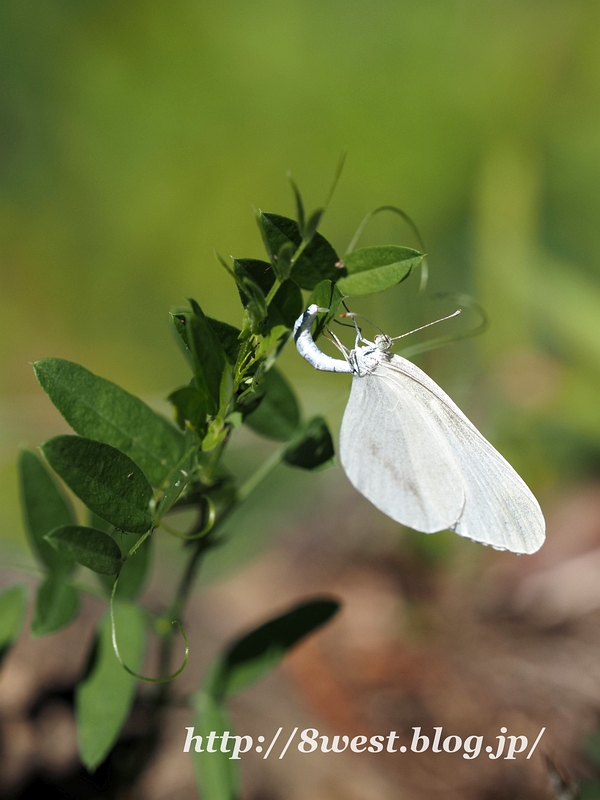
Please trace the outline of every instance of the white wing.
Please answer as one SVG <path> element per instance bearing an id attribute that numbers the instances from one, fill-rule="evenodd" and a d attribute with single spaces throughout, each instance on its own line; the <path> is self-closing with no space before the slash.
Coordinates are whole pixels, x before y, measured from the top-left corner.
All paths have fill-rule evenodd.
<path id="1" fill-rule="evenodd" d="M 390 360 L 381 362 L 371 375 L 353 379 L 353 388 L 342 426 L 340 445 L 342 463 L 352 483 L 382 511 L 402 523 L 428 533 L 433 529 L 422 524 L 431 515 L 445 520 L 436 530 L 449 527 L 459 534 L 500 549 L 507 549 L 517 553 L 532 553 L 540 548 L 545 538 L 545 523 L 539 504 L 524 482 L 510 465 L 481 434 L 439 386 L 410 361 L 395 355 Z M 377 450 L 388 454 L 379 467 L 379 476 L 386 490 L 377 490 L 366 476 L 357 451 L 368 454 Z M 432 511 L 421 515 L 414 513 L 415 501 L 407 502 L 407 495 L 422 498 L 422 504 L 432 503 Z M 359 429 L 359 403 L 364 403 L 361 414 L 372 413 L 384 434 L 363 419 L 363 434 Z M 458 497 L 459 512 L 450 522 L 452 504 L 451 491 Z M 374 411 L 373 402 L 393 411 L 384 423 L 382 411 Z M 418 426 L 418 419 L 427 419 L 427 424 Z M 366 455 L 364 461 L 373 463 L 373 456 Z M 367 381 L 366 391 L 359 385 Z"/>
<path id="2" fill-rule="evenodd" d="M 462 513 L 466 498 L 460 468 L 443 434 L 437 416 L 431 414 L 426 402 L 414 391 L 413 382 L 405 377 L 388 374 L 390 368 L 378 366 L 370 375 L 353 377 L 351 393 L 343 418 L 340 434 L 340 455 L 342 466 L 353 485 L 379 509 L 397 521 L 423 532 L 435 532 L 454 526 Z"/>

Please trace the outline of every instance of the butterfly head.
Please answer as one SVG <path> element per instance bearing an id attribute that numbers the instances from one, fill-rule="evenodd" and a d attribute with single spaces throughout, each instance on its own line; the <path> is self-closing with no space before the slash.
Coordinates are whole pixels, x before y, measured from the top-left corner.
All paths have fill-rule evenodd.
<path id="1" fill-rule="evenodd" d="M 385 334 L 379 334 L 375 336 L 374 343 L 377 349 L 385 353 L 389 352 L 393 344 L 393 339 Z"/>

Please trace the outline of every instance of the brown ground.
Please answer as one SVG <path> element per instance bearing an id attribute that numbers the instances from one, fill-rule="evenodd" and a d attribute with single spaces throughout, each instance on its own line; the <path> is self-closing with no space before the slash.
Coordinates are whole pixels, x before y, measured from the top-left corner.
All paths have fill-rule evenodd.
<path id="1" fill-rule="evenodd" d="M 484 750 L 472 761 L 458 753 L 302 754 L 291 748 L 283 761 L 250 753 L 242 760 L 246 800 L 438 800 L 538 800 L 572 796 L 563 786 L 590 769 L 581 752 L 586 738 L 600 723 L 600 486 L 593 485 L 556 499 L 548 515 L 548 543 L 531 557 L 502 554 L 448 536 L 448 557 L 436 560 L 421 551 L 419 537 L 407 534 L 398 542 L 398 531 L 351 491 L 340 488 L 340 504 L 281 536 L 280 544 L 224 582 L 196 594 L 186 616 L 193 657 L 177 688 L 180 695 L 193 691 L 212 656 L 226 640 L 308 596 L 326 593 L 342 598 L 344 609 L 332 623 L 295 650 L 278 670 L 230 703 L 237 733 L 271 736 L 277 728 L 317 728 L 321 735 L 373 736 L 394 730 L 409 745 L 414 726 L 431 736 L 434 726 L 443 727 L 443 737 L 481 735 L 494 746 L 502 726 L 532 743 L 543 725 L 547 728 L 532 759 L 490 760 Z M 162 739 L 137 787 L 115 795 L 77 777 L 76 739 L 70 691 L 82 668 L 100 603 L 90 598 L 78 622 L 57 635 L 33 641 L 24 635 L 7 659 L 0 678 L 1 743 L 0 797 L 117 797 L 123 800 L 185 800 L 196 797 L 189 757 L 182 753 L 186 725 L 191 725 L 191 712 L 183 707 L 169 713 L 161 728 Z M 143 733 L 144 715 L 137 710 L 125 734 Z M 150 608 L 161 605 L 161 589 L 151 586 L 145 601 Z"/>

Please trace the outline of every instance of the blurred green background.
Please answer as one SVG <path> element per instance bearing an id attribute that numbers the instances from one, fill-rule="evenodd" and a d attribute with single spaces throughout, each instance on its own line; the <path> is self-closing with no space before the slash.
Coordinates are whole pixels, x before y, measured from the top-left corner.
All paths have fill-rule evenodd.
<path id="1" fill-rule="evenodd" d="M 452 302 L 434 300 L 436 291 L 468 292 L 486 307 L 492 323 L 486 336 L 432 353 L 420 361 L 459 402 L 544 498 L 558 485 L 591 474 L 600 464 L 600 58 L 600 5 L 592 0 L 498 2 L 481 0 L 261 1 L 135 0 L 9 0 L 0 4 L 0 496 L 5 540 L 21 539 L 13 463 L 19 442 L 34 445 L 57 429 L 57 416 L 36 383 L 29 362 L 49 355 L 72 359 L 156 403 L 188 378 L 185 365 L 168 331 L 167 311 L 194 295 L 209 314 L 239 325 L 238 294 L 213 255 L 262 256 L 252 206 L 292 216 L 294 205 L 284 176 L 290 168 L 311 207 L 323 201 L 341 151 L 348 147 L 346 167 L 321 230 L 341 254 L 364 214 L 383 203 L 400 205 L 417 221 L 430 254 L 431 278 L 426 297 L 417 297 L 415 280 L 357 305 L 393 335 L 452 310 Z M 335 425 L 347 396 L 348 382 L 313 372 L 288 348 L 282 366 L 300 385 L 306 406 L 327 411 Z M 361 243 L 417 243 L 396 217 L 381 215 L 367 231 Z"/>

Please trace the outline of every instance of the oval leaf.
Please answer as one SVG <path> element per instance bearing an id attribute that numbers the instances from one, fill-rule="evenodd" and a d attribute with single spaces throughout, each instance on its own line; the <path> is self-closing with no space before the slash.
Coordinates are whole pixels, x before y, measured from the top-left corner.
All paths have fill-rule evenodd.
<path id="1" fill-rule="evenodd" d="M 326 422 L 322 417 L 316 416 L 307 423 L 291 443 L 284 454 L 284 461 L 289 465 L 308 470 L 322 469 L 330 465 L 335 453 L 332 437 Z"/>
<path id="2" fill-rule="evenodd" d="M 34 362 L 35 374 L 42 387 L 65 419 L 78 435 L 109 444 L 127 454 L 142 470 L 152 485 L 159 486 L 175 463 L 182 457 L 184 446 L 183 436 L 167 419 L 154 411 L 141 400 L 115 384 L 90 372 L 78 364 L 60 359 L 52 358 Z"/>
<path id="3" fill-rule="evenodd" d="M 217 335 L 214 331 L 199 305 L 196 301 L 190 300 L 193 312 L 186 320 L 188 331 L 188 344 L 194 360 L 194 374 L 198 389 L 208 397 L 210 413 L 216 413 L 219 407 L 221 381 L 227 361 L 226 355 Z M 183 448 L 179 455 L 179 457 L 183 456 Z"/>
<path id="4" fill-rule="evenodd" d="M 294 436 L 300 423 L 300 408 L 295 394 L 292 388 L 281 372 L 275 368 L 271 368 L 263 377 L 257 388 L 257 393 L 262 396 L 262 400 L 256 409 L 245 418 L 246 424 L 254 431 L 266 437 L 280 441 L 288 441 Z"/>
<path id="5" fill-rule="evenodd" d="M 235 365 L 241 344 L 239 338 L 241 331 L 237 328 L 229 324 L 213 318 L 207 317 L 209 323 L 220 343 L 230 364 Z"/>
<path id="6" fill-rule="evenodd" d="M 54 528 L 75 522 L 73 511 L 68 500 L 39 456 L 28 450 L 21 450 L 18 461 L 21 502 L 25 526 L 30 546 L 35 555 L 52 571 L 59 571 L 66 574 L 73 570 L 74 564 L 73 559 L 55 551 L 44 538 Z"/>
<path id="7" fill-rule="evenodd" d="M 376 247 L 367 247 L 351 252 L 344 257 L 348 275 L 339 281 L 339 289 L 347 295 L 364 295 L 383 291 L 403 281 L 422 260 L 423 255 L 410 248 L 391 245 Z"/>
<path id="8" fill-rule="evenodd" d="M 22 626 L 26 610 L 26 601 L 27 597 L 25 587 L 21 585 L 16 585 L 9 588 L 0 594 L 0 664 L 8 652 L 12 644 L 19 636 Z"/>
<path id="9" fill-rule="evenodd" d="M 267 622 L 235 641 L 209 671 L 209 675 L 204 690 L 216 698 L 220 698 L 239 692 L 258 680 L 273 668 L 294 645 L 331 619 L 340 608 L 340 604 L 332 598 L 316 598 L 298 605 L 281 615 Z"/>
<path id="10" fill-rule="evenodd" d="M 79 609 L 79 596 L 75 588 L 65 581 L 64 575 L 52 573 L 38 586 L 31 629 L 31 633 L 33 637 L 51 634 L 71 623 L 76 616 Z"/>
<path id="11" fill-rule="evenodd" d="M 121 530 L 142 534 L 151 527 L 153 519 L 148 506 L 153 496 L 151 487 L 141 470 L 129 457 L 109 445 L 77 436 L 64 435 L 51 438 L 40 447 L 48 462 L 73 491 L 91 510 Z"/>
<path id="12" fill-rule="evenodd" d="M 289 279 L 284 281 L 269 305 L 268 314 L 263 327 L 264 334 L 277 326 L 283 325 L 291 330 L 297 318 L 302 312 L 303 308 L 302 293 L 298 285 L 293 280 Z"/>
<path id="13" fill-rule="evenodd" d="M 158 504 L 156 515 L 156 519 L 162 519 L 169 511 L 190 482 L 192 480 L 197 463 L 197 457 L 195 449 L 190 451 L 172 471 L 162 496 Z"/>
<path id="14" fill-rule="evenodd" d="M 174 406 L 177 423 L 184 431 L 188 421 L 200 437 L 204 435 L 206 431 L 208 422 L 207 417 L 209 405 L 209 400 L 207 396 L 201 392 L 193 385 L 189 385 L 180 388 L 171 393 L 168 398 L 169 402 Z"/>
<path id="15" fill-rule="evenodd" d="M 122 562 L 121 551 L 116 542 L 106 533 L 94 528 L 70 525 L 58 528 L 50 532 L 46 538 L 55 549 L 73 558 L 79 563 L 98 573 L 109 575 L 115 575 L 120 569 Z"/>
<path id="16" fill-rule="evenodd" d="M 126 559 L 120 571 L 116 593 L 116 599 L 133 601 L 141 593 L 147 581 L 152 561 L 152 547 L 153 537 L 150 536 L 138 547 L 134 554 Z M 136 535 L 119 532 L 115 532 L 114 537 L 122 552 L 127 553 L 139 539 Z M 100 575 L 100 579 L 108 595 L 110 596 L 115 579 L 114 575 Z"/>
<path id="17" fill-rule="evenodd" d="M 312 291 L 321 280 L 328 279 L 335 282 L 346 273 L 335 266 L 339 259 L 331 244 L 320 233 L 315 233 L 313 237 L 293 266 L 290 277 L 302 288 Z M 275 214 L 261 212 L 259 216 L 267 247 L 272 254 L 278 254 L 283 245 L 290 241 L 297 248 L 302 244 L 302 238 L 297 223 L 289 218 Z"/>
<path id="18" fill-rule="evenodd" d="M 129 714 L 134 698 L 137 679 L 123 669 L 113 650 L 110 617 L 107 613 L 101 619 L 98 630 L 98 648 L 95 662 L 87 678 L 78 685 L 75 698 L 77 727 L 80 757 L 87 768 L 93 771 L 104 759 L 115 742 Z M 135 606 L 124 603 L 115 603 L 115 613 L 116 629 L 120 652 L 126 665 L 134 670 L 139 669 L 144 652 L 145 634 L 143 612 Z"/>

